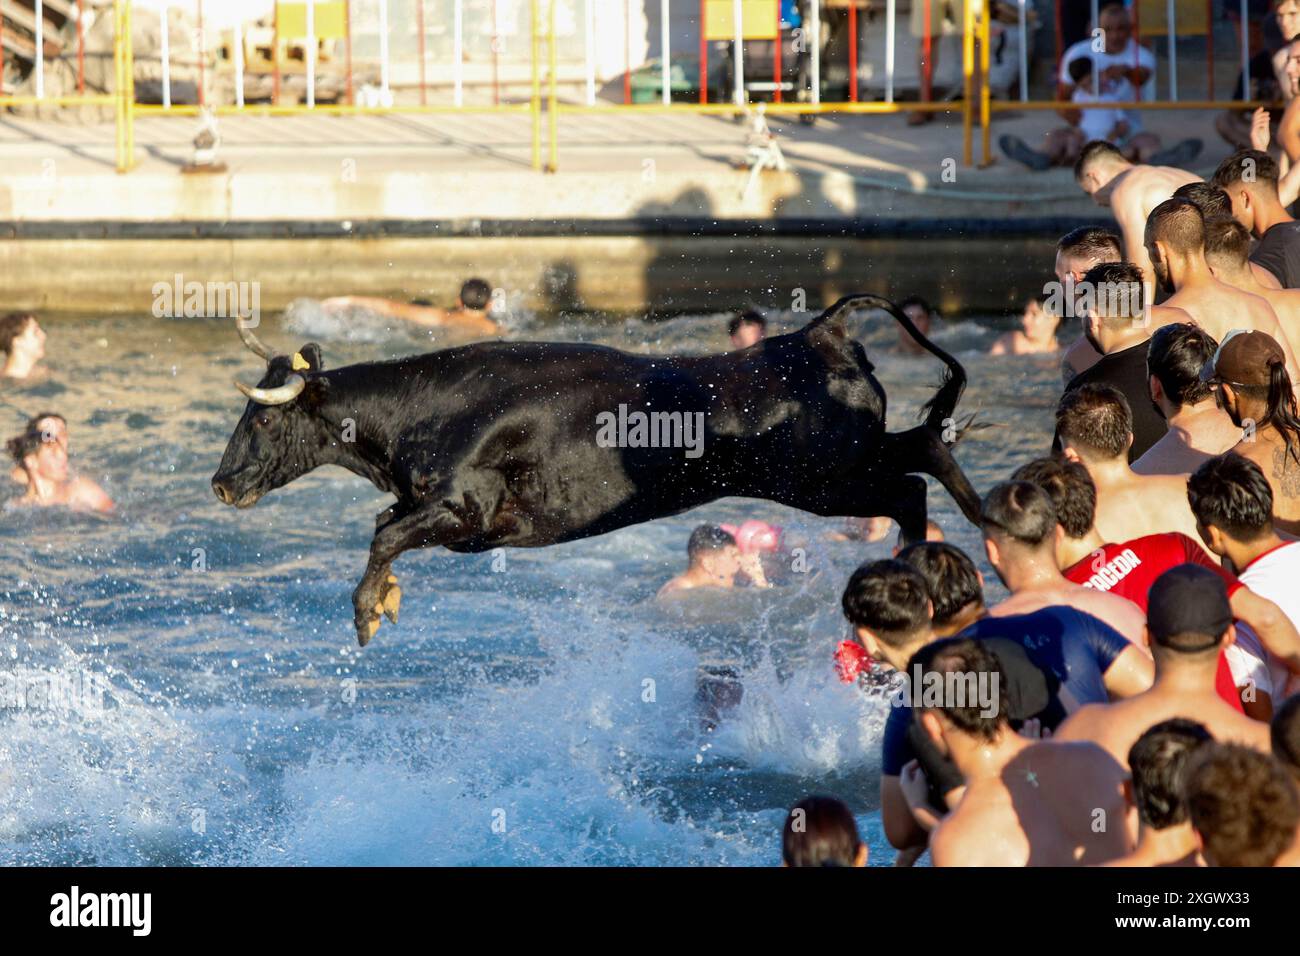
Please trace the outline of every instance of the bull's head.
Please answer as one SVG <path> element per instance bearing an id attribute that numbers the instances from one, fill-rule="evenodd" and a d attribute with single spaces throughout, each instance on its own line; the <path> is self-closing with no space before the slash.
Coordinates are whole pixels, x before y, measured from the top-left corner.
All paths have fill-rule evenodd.
<path id="1" fill-rule="evenodd" d="M 321 444 L 321 425 L 315 412 L 328 387 L 328 381 L 319 375 L 323 367 L 319 345 L 306 344 L 291 357 L 272 353 L 241 321 L 236 324 L 243 344 L 267 362 L 266 372 L 255 388 L 236 380 L 234 384 L 249 400 L 241 418 L 228 443 L 220 465 L 211 482 L 215 495 L 224 503 L 240 508 L 252 507 L 263 495 L 296 479 L 317 465 L 316 454 Z"/>

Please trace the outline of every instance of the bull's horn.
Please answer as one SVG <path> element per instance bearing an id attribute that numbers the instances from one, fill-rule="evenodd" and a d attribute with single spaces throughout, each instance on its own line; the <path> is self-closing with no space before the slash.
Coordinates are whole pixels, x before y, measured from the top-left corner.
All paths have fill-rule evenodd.
<path id="1" fill-rule="evenodd" d="M 237 318 L 236 324 L 239 336 L 247 348 L 269 363 L 275 353 L 261 342 L 243 320 Z"/>
<path id="2" fill-rule="evenodd" d="M 300 375 L 295 374 L 288 377 L 284 384 L 277 387 L 267 388 L 261 388 L 249 386 L 237 380 L 233 382 L 240 392 L 253 401 L 266 405 L 276 405 L 283 404 L 293 401 L 303 390 L 307 381 Z"/>

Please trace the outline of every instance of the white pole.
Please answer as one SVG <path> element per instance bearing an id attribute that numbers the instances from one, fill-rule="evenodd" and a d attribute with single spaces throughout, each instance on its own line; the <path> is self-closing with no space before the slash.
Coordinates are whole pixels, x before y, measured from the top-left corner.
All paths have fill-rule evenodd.
<path id="1" fill-rule="evenodd" d="M 887 0 L 886 7 L 886 102 L 893 103 L 894 97 L 895 52 L 896 40 L 895 36 L 896 16 L 896 0 Z M 851 83 L 856 79 L 851 77 Z"/>
<path id="2" fill-rule="evenodd" d="M 1100 97 L 1100 71 L 1097 58 L 1089 53 L 1092 61 L 1092 84 L 1094 97 Z M 1096 34 L 1100 31 L 1099 16 L 1099 0 L 1091 0 L 1091 7 L 1090 11 L 1093 33 L 1093 43 L 1096 42 Z"/>
<path id="3" fill-rule="evenodd" d="M 160 9 L 160 50 L 162 77 L 162 93 L 163 107 L 168 110 L 172 105 L 171 92 L 169 33 L 169 13 L 167 0 L 163 0 Z"/>
<path id="4" fill-rule="evenodd" d="M 742 0 L 734 0 L 733 4 L 734 48 L 734 98 L 736 106 L 742 106 L 745 102 L 743 68 L 743 9 Z"/>
<path id="5" fill-rule="evenodd" d="M 461 108 L 464 104 L 463 91 L 463 0 L 454 0 L 453 51 L 454 105 Z"/>
<path id="6" fill-rule="evenodd" d="M 812 100 L 813 104 L 820 104 L 820 0 L 812 0 L 810 15 L 812 29 L 810 38 L 812 45 L 811 55 L 812 59 L 811 66 Z"/>
<path id="7" fill-rule="evenodd" d="M 1019 36 L 1019 71 L 1022 102 L 1028 102 L 1028 71 L 1027 48 L 1028 42 L 1027 33 L 1026 0 L 1018 0 Z"/>
<path id="8" fill-rule="evenodd" d="M 35 15 L 35 80 L 36 96 L 39 100 L 44 98 L 44 43 L 43 0 L 36 0 L 34 11 Z"/>
<path id="9" fill-rule="evenodd" d="M 307 109 L 315 108 L 315 79 L 317 43 L 315 29 L 314 10 L 315 0 L 306 0 L 306 23 L 307 41 L 305 62 L 307 73 Z"/>
<path id="10" fill-rule="evenodd" d="M 1243 81 L 1243 99 L 1247 100 L 1251 99 L 1250 90 L 1250 83 L 1249 36 L 1247 25 L 1248 0 L 1241 0 L 1241 22 L 1242 26 L 1241 33 L 1241 50 Z"/>
<path id="11" fill-rule="evenodd" d="M 666 106 L 671 103 L 671 84 L 669 10 L 669 0 L 661 0 L 661 46 L 662 68 L 662 103 Z"/>
<path id="12" fill-rule="evenodd" d="M 1176 8 L 1176 0 L 1167 0 L 1167 20 L 1169 51 L 1170 100 L 1176 102 L 1178 98 L 1177 81 L 1177 64 L 1175 12 Z M 1243 30 L 1248 28 L 1243 20 Z"/>
<path id="13" fill-rule="evenodd" d="M 380 0 L 379 7 L 379 31 L 381 67 L 381 87 L 386 99 L 390 89 L 388 19 L 388 0 Z"/>
<path id="14" fill-rule="evenodd" d="M 594 106 L 596 101 L 595 62 L 594 54 L 595 8 L 596 0 L 586 0 L 584 21 L 585 39 L 584 47 L 585 55 L 586 85 L 586 101 L 588 106 Z"/>
<path id="15" fill-rule="evenodd" d="M 234 24 L 234 41 L 233 54 L 236 89 L 236 104 L 238 108 L 243 109 L 245 104 L 244 95 L 244 68 L 242 22 L 237 17 Z"/>

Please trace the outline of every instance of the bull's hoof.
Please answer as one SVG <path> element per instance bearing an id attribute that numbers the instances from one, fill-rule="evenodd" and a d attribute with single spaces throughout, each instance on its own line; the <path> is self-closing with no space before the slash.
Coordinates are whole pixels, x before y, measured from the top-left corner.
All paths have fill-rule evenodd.
<path id="1" fill-rule="evenodd" d="M 387 588 L 381 603 L 383 613 L 391 623 L 397 624 L 401 600 L 401 590 L 397 583 L 395 576 L 390 575 L 387 580 Z"/>

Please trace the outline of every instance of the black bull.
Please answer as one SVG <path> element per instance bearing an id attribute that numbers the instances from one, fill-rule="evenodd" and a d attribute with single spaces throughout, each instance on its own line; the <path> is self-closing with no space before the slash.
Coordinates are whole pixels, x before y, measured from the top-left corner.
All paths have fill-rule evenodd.
<path id="1" fill-rule="evenodd" d="M 535 547 L 584 538 L 694 508 L 727 495 L 767 499 L 823 516 L 890 516 L 899 522 L 904 541 L 923 540 L 926 518 L 926 473 L 938 478 L 970 520 L 978 521 L 979 498 L 946 446 L 957 434 L 952 416 L 967 379 L 960 363 L 926 339 L 893 304 L 875 295 L 854 295 L 842 299 L 800 330 L 727 354 L 693 357 L 638 356 L 602 346 L 560 343 L 486 342 L 386 362 L 364 363 L 324 372 L 318 345 L 308 344 L 292 357 L 274 355 L 241 325 L 241 338 L 269 363 L 257 389 L 235 383 L 250 398 L 211 483 L 224 503 L 244 507 L 322 464 L 341 465 L 397 498 L 378 518 L 365 572 L 353 595 L 357 636 L 364 646 L 378 629 L 381 611 L 396 623 L 400 594 L 391 565 L 406 550 L 440 545 L 459 553 L 503 547 Z M 886 398 L 861 345 L 847 336 L 844 320 L 853 308 L 865 306 L 884 307 L 914 339 L 948 366 L 942 386 L 928 403 L 923 425 L 898 433 L 886 432 Z M 620 416 L 636 424 L 635 412 L 661 413 L 641 435 L 609 426 Z M 674 447 L 650 447 L 652 433 Z M 702 436 L 686 430 L 702 416 Z"/>

